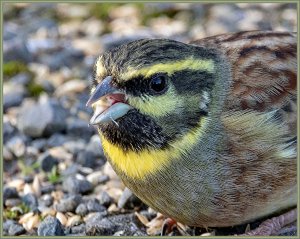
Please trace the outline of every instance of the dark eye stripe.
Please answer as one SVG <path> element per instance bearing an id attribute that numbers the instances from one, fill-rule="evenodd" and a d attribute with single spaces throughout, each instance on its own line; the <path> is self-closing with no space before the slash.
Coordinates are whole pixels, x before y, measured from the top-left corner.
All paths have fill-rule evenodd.
<path id="1" fill-rule="evenodd" d="M 150 88 L 149 86 L 150 84 L 151 78 L 158 74 L 161 74 L 166 75 L 163 73 L 157 73 L 153 75 L 153 76 L 145 78 L 141 75 L 140 75 L 137 77 L 133 78 L 128 81 L 118 84 L 123 88 L 130 94 L 134 96 L 139 96 L 147 94 L 148 95 L 152 95 L 153 93 Z"/>
<path id="2" fill-rule="evenodd" d="M 174 73 L 171 77 L 171 80 L 176 90 L 179 94 L 187 94 L 189 95 L 193 93 L 200 93 L 200 90 L 205 89 L 212 89 L 212 88 L 214 84 L 215 74 L 204 71 L 184 70 L 183 71 L 179 71 Z"/>
<path id="3" fill-rule="evenodd" d="M 215 78 L 214 74 L 205 71 L 193 70 L 181 70 L 183 71 L 178 71 L 173 74 L 170 78 L 170 80 L 179 94 L 194 93 L 199 93 L 199 89 L 210 89 L 213 87 Z M 157 73 L 152 76 L 148 78 L 145 78 L 141 75 L 123 83 L 121 83 L 121 87 L 123 87 L 126 91 L 134 96 L 138 96 L 146 94 L 151 95 L 153 94 L 149 90 L 149 83 L 152 77 L 157 74 L 164 74 L 162 73 Z M 187 82 L 185 79 L 188 79 L 188 84 Z"/>

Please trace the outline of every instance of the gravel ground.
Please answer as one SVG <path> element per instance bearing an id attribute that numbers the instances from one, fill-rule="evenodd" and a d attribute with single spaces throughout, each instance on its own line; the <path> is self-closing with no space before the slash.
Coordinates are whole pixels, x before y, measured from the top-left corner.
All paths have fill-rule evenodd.
<path id="1" fill-rule="evenodd" d="M 88 95 L 93 63 L 99 54 L 123 43 L 137 39 L 153 37 L 168 38 L 186 41 L 216 34 L 244 30 L 281 30 L 296 31 L 296 19 L 297 13 L 295 4 L 177 4 L 173 3 L 117 4 L 55 4 L 51 3 L 17 4 L 4 3 L 3 51 L 4 56 L 3 107 L 4 111 L 3 122 L 3 206 L 3 235 L 9 236 L 24 235 L 62 236 L 109 235 L 142 236 L 159 234 L 164 217 L 146 206 L 124 186 L 107 162 L 101 148 L 101 143 L 95 129 L 87 125 L 93 111 L 85 106 Z M 178 231 L 174 231 L 171 235 L 223 235 L 243 233 L 247 225 L 226 229 L 209 229 L 189 228 L 183 225 Z"/>

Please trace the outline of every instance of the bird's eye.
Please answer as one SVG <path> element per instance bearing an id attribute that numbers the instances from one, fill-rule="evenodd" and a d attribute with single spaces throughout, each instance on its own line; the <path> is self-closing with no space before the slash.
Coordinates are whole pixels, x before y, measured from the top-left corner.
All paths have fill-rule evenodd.
<path id="1" fill-rule="evenodd" d="M 167 77 L 165 75 L 161 74 L 153 75 L 150 81 L 150 88 L 152 92 L 157 94 L 158 93 L 164 93 L 167 88 Z"/>

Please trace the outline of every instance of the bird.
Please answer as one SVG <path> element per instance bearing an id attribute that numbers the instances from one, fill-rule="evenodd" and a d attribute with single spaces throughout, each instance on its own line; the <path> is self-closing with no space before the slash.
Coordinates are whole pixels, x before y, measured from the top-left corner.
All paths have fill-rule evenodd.
<path id="1" fill-rule="evenodd" d="M 103 53 L 95 62 L 90 97 L 86 104 L 94 110 L 90 123 L 97 128 L 106 157 L 125 185 L 146 204 L 155 210 L 176 221 L 187 225 L 207 228 L 234 226 L 286 212 L 290 216 L 274 217 L 274 221 L 280 221 L 282 226 L 296 220 L 297 192 L 297 53 L 297 34 L 292 32 L 260 31 L 243 31 L 212 36 L 186 43 L 168 39 L 140 39 L 122 45 Z M 264 234 L 264 228 L 256 231 L 253 235 Z M 269 234 L 277 234 L 280 228 L 268 231 Z"/>

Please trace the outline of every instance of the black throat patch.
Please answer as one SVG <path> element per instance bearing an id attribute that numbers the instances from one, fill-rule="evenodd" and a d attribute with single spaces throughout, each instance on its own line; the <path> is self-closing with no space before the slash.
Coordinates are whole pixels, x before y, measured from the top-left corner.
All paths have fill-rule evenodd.
<path id="1" fill-rule="evenodd" d="M 129 111 L 125 116 L 119 119 L 115 122 L 106 123 L 98 126 L 100 130 L 103 134 L 105 138 L 113 144 L 121 147 L 125 151 L 131 151 L 138 152 L 147 149 L 162 149 L 167 147 L 169 141 L 170 143 L 170 138 L 163 133 L 161 127 L 156 124 L 154 120 L 140 113 L 135 109 Z"/>

